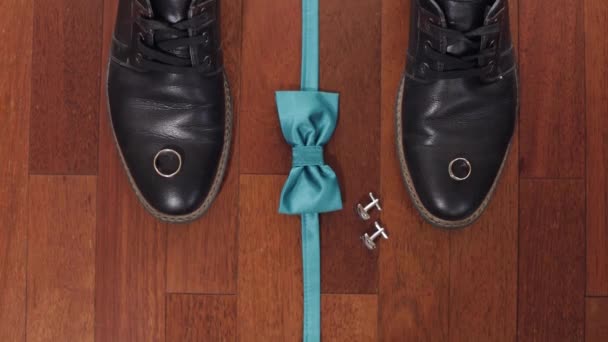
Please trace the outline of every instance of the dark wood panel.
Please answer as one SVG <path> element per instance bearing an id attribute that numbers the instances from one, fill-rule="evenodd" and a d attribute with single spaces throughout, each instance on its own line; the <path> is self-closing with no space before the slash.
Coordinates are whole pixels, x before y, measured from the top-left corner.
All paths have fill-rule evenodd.
<path id="1" fill-rule="evenodd" d="M 378 341 L 378 333 L 377 320 L 378 316 L 377 295 L 322 295 L 322 341 L 339 342 L 349 342 L 354 341 L 358 342 L 373 341 Z"/>
<path id="2" fill-rule="evenodd" d="M 65 0 L 34 1 L 34 31 L 32 77 L 32 104 L 30 152 L 30 172 L 35 173 L 74 174 L 95 174 L 97 169 L 98 135 L 98 116 L 100 77 L 99 59 L 101 54 L 102 24 L 102 0 L 77 1 Z"/>
<path id="3" fill-rule="evenodd" d="M 372 229 L 369 222 L 363 223 L 353 209 L 360 200 L 369 201 L 368 192 L 379 190 L 380 164 L 380 143 L 378 138 L 380 134 L 380 64 L 380 22 L 381 2 L 377 0 L 351 1 L 347 7 L 342 0 L 331 0 L 320 2 L 320 48 L 321 88 L 340 93 L 340 110 L 337 128 L 326 149 L 325 157 L 337 174 L 341 187 L 344 210 L 324 215 L 322 221 L 322 255 L 323 293 L 376 293 L 378 280 L 377 254 L 371 253 L 363 246 L 360 239 L 361 230 Z M 344 58 L 344 56 L 356 56 L 356 58 Z"/>
<path id="4" fill-rule="evenodd" d="M 603 342 L 608 341 L 608 298 L 602 297 L 586 298 L 586 317 L 585 340 L 588 342 Z"/>
<path id="5" fill-rule="evenodd" d="M 608 41 L 605 36 L 608 29 L 608 2 L 601 0 L 585 0 L 586 84 L 586 100 L 587 168 L 586 186 L 587 192 L 587 294 L 608 296 L 608 230 L 608 179 L 605 175 L 608 171 L 608 100 L 607 91 L 608 85 L 606 75 L 608 75 Z"/>
<path id="6" fill-rule="evenodd" d="M 298 89 L 300 84 L 301 26 L 301 0 L 285 0 L 280 2 L 272 0 L 254 0 L 252 1 L 243 1 L 243 25 L 242 76 L 242 111 L 247 112 L 265 113 L 267 115 L 275 116 L 274 92 L 278 90 L 289 90 Z M 262 138 L 254 131 L 253 137 Z"/>
<path id="7" fill-rule="evenodd" d="M 102 112 L 100 163 L 105 167 L 100 169 L 98 184 L 98 208 L 96 268 L 96 341 L 164 341 L 166 273 L 165 265 L 166 257 L 166 225 L 159 222 L 148 213 L 138 201 L 130 186 L 114 146 L 105 113 Z"/>
<path id="8" fill-rule="evenodd" d="M 31 208 L 28 224 L 27 325 L 27 341 L 94 341 L 95 234 L 96 214 L 96 177 L 62 176 L 35 176 L 30 178 L 29 187 L 29 208 Z"/>
<path id="9" fill-rule="evenodd" d="M 450 246 L 450 341 L 514 341 L 516 337 L 517 309 L 517 278 L 518 266 L 517 262 L 518 228 L 518 188 L 517 147 L 515 145 L 491 204 L 481 218 L 473 225 L 462 230 L 452 232 Z"/>
<path id="10" fill-rule="evenodd" d="M 584 333 L 585 249 L 584 224 L 585 220 L 584 181 L 572 180 L 522 180 L 520 186 L 520 202 L 518 308 L 518 341 L 581 341 Z"/>
<path id="11" fill-rule="evenodd" d="M 183 295 L 168 295 L 167 302 L 167 330 L 166 341 L 192 342 L 197 341 L 212 341 L 217 342 L 236 341 L 236 296 L 228 295 Z"/>
<path id="12" fill-rule="evenodd" d="M 0 168 L 0 341 L 25 341 L 26 305 L 27 192 L 28 176 L 28 148 L 31 84 L 32 8 L 32 0 L 3 0 L 0 12 L 0 93 L 0 116 L 2 120 L 0 127 L 0 158 L 3 162 Z"/>
<path id="13" fill-rule="evenodd" d="M 166 225 L 153 218 L 136 199 L 119 158 L 110 129 L 105 98 L 105 80 L 103 80 L 100 103 L 100 143 L 99 164 L 105 166 L 99 170 L 98 183 L 97 210 L 96 283 L 95 342 L 142 341 L 165 341 L 166 239 Z M 104 77 L 116 8 L 117 0 L 109 0 L 104 2 L 104 49 L 103 58 L 99 61 Z"/>
<path id="14" fill-rule="evenodd" d="M 208 212 L 200 219 L 187 225 L 173 225 L 168 233 L 167 266 L 167 291 L 172 292 L 205 293 L 236 293 L 237 235 L 238 215 L 239 139 L 238 134 L 233 139 L 233 145 L 227 173 L 219 195 Z M 230 80 L 235 117 L 238 119 L 240 79 L 241 19 L 241 1 L 222 1 L 221 5 L 222 23 L 222 42 L 227 73 Z M 238 133 L 238 123 L 234 122 L 234 131 Z"/>
<path id="15" fill-rule="evenodd" d="M 498 186 L 489 207 L 482 216 L 474 225 L 452 233 L 450 244 L 450 341 L 516 341 L 517 305 L 517 279 L 518 189 L 518 149 L 516 132 L 508 159 Z M 517 0 L 510 0 L 512 34 L 517 38 Z"/>
<path id="16" fill-rule="evenodd" d="M 380 195 L 383 205 L 382 219 L 389 233 L 389 240 L 383 241 L 379 247 L 379 321 L 378 326 L 380 341 L 448 341 L 449 306 L 449 233 L 432 227 L 423 222 L 411 203 L 401 176 L 395 146 L 394 111 L 397 91 L 405 63 L 410 6 L 409 1 L 393 0 L 382 1 L 382 47 L 381 66 L 382 70 L 381 99 L 381 191 Z"/>
<path id="17" fill-rule="evenodd" d="M 300 227 L 299 217 L 282 215 L 277 212 L 278 200 L 284 180 L 284 176 L 241 176 L 240 190 L 238 285 L 238 341 L 258 341 L 265 342 L 302 340 L 302 271 Z"/>
<path id="18" fill-rule="evenodd" d="M 295 90 L 299 88 L 301 43 L 301 0 L 256 0 L 243 2 L 243 23 L 242 78 L 241 127 L 239 131 L 242 146 L 247 150 L 240 155 L 241 172 L 247 174 L 270 174 L 287 173 L 291 164 L 291 152 L 281 133 L 275 106 L 274 95 L 276 90 Z"/>
<path id="19" fill-rule="evenodd" d="M 584 64 L 583 1 L 556 0 L 551 3 L 551 10 L 547 10 L 547 2 L 542 0 L 529 0 L 520 2 L 520 67 L 521 71 L 520 88 L 521 113 L 520 118 L 521 139 L 520 158 L 520 168 L 522 177 L 559 177 L 580 178 L 584 177 L 585 162 L 584 157 L 585 140 L 584 129 Z"/>

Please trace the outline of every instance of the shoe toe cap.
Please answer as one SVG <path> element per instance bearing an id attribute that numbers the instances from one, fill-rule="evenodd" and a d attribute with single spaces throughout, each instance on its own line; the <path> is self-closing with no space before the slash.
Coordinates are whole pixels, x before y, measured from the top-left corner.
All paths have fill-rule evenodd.
<path id="1" fill-rule="evenodd" d="M 141 148 L 134 152 L 129 152 L 128 149 L 123 149 L 124 157 L 127 168 L 135 187 L 146 204 L 162 215 L 179 217 L 180 216 L 196 215 L 210 194 L 218 190 L 213 188 L 218 186 L 219 178 L 217 174 L 220 164 L 221 146 L 214 148 L 191 148 L 179 149 L 183 159 L 181 167 L 178 172 L 169 177 L 164 173 L 159 171 L 154 163 L 157 152 L 167 148 L 153 147 L 155 143 L 146 148 Z"/>
<path id="2" fill-rule="evenodd" d="M 500 171 L 503 160 L 504 153 L 458 153 L 456 149 L 448 148 L 448 150 L 435 147 L 424 147 L 415 149 L 408 155 L 407 160 L 409 175 L 412 187 L 418 200 L 417 207 L 424 214 L 425 218 L 436 225 L 448 228 L 454 228 L 470 224 L 478 217 L 480 212 L 484 207 Z M 466 160 L 466 165 L 463 170 L 457 170 L 457 163 L 462 160 Z"/>

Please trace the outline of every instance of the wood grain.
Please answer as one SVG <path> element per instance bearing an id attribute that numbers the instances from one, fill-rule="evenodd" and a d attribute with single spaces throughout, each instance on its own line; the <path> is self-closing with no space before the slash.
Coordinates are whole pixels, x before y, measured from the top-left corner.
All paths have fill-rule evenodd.
<path id="1" fill-rule="evenodd" d="M 335 132 L 326 149 L 325 158 L 337 174 L 341 187 L 344 210 L 322 216 L 323 237 L 321 241 L 322 249 L 322 270 L 323 282 L 322 289 L 324 293 L 377 293 L 378 276 L 377 255 L 364 248 L 359 238 L 374 222 L 363 224 L 354 211 L 358 202 L 369 200 L 368 193 L 372 191 L 376 192 L 380 185 L 380 141 L 372 138 L 380 136 L 380 64 L 380 22 L 381 2 L 377 0 L 367 0 L 352 2 L 347 7 L 342 0 L 330 0 L 320 2 L 320 60 L 321 88 L 340 93 L 340 104 L 339 121 Z M 344 58 L 344 56 L 358 56 L 355 58 Z"/>
<path id="2" fill-rule="evenodd" d="M 423 222 L 411 203 L 401 176 L 395 146 L 394 108 L 400 79 L 404 69 L 409 25 L 410 2 L 398 0 L 387 0 L 382 2 L 382 46 L 381 66 L 382 70 L 381 101 L 381 192 L 383 203 L 382 220 L 387 229 L 390 238 L 379 246 L 379 264 L 381 268 L 379 275 L 379 319 L 378 328 L 380 341 L 448 341 L 449 307 L 449 232 L 436 229 Z"/>
<path id="3" fill-rule="evenodd" d="M 608 341 L 608 298 L 603 298 L 595 297 L 595 298 L 586 298 L 586 314 L 585 337 L 585 341 L 590 342 L 603 342 Z"/>
<path id="4" fill-rule="evenodd" d="M 3 0 L 0 12 L 0 89 L 0 116 L 2 120 L 0 127 L 0 158 L 3 162 L 0 166 L 0 341 L 24 341 L 26 316 L 26 280 L 27 212 L 28 158 L 31 83 L 32 29 L 32 0 Z"/>
<path id="5" fill-rule="evenodd" d="M 377 299 L 377 295 L 323 295 L 321 308 L 322 314 L 322 341 L 339 342 L 348 342 L 355 341 L 360 342 L 371 341 L 378 341 L 377 313 L 378 315 Z"/>
<path id="6" fill-rule="evenodd" d="M 608 112 L 608 97 L 605 92 L 608 87 L 608 44 L 604 34 L 608 31 L 608 2 L 601 0 L 585 0 L 585 35 L 586 95 L 586 127 L 587 147 L 586 151 L 587 171 L 586 178 L 587 200 L 587 294 L 597 296 L 608 296 L 608 230 L 608 179 L 606 175 L 608 171 L 608 120 L 606 116 Z"/>
<path id="7" fill-rule="evenodd" d="M 241 176 L 240 181 L 238 272 L 238 341 L 258 341 L 265 342 L 302 340 L 302 272 L 300 226 L 299 216 L 282 215 L 277 212 L 279 195 L 284 181 L 284 176 Z"/>
<path id="8" fill-rule="evenodd" d="M 96 219 L 96 181 L 95 177 L 61 176 L 32 176 L 29 183 L 29 208 L 31 208 L 28 224 L 27 329 L 27 341 L 94 341 L 95 229 Z"/>
<path id="9" fill-rule="evenodd" d="M 102 0 L 77 1 L 65 0 L 34 1 L 34 31 L 32 77 L 32 106 L 30 152 L 30 172 L 38 174 L 95 174 L 97 170 L 98 114 L 100 79 L 99 59 L 101 54 L 102 24 Z"/>
<path id="10" fill-rule="evenodd" d="M 584 194 L 581 190 L 585 184 L 582 180 L 521 180 L 520 185 L 519 274 L 518 313 L 518 341 L 579 341 L 583 339 L 584 330 L 585 254 L 584 221 L 585 217 Z"/>
<path id="11" fill-rule="evenodd" d="M 518 148 L 516 131 L 506 165 L 489 207 L 475 224 L 462 230 L 452 232 L 450 240 L 450 341 L 516 341 L 517 305 L 517 292 L 518 200 Z M 510 0 L 510 6 L 512 33 L 517 38 L 517 0 Z"/>
<path id="12" fill-rule="evenodd" d="M 542 0 L 530 0 L 520 2 L 520 66 L 521 70 L 520 89 L 521 112 L 520 119 L 521 138 L 520 159 L 521 177 L 583 178 L 585 164 L 584 155 L 585 143 L 584 126 L 585 99 L 584 88 L 584 62 L 583 1 L 557 0 L 552 2 L 551 10 L 547 10 L 547 3 Z"/>
<path id="13" fill-rule="evenodd" d="M 254 0 L 252 1 L 243 1 L 243 41 L 241 74 L 242 82 L 241 123 L 239 132 L 242 146 L 248 152 L 240 154 L 241 174 L 286 174 L 291 166 L 291 150 L 284 140 L 280 130 L 274 100 L 275 90 L 294 90 L 299 89 L 301 43 L 301 0 Z"/>
<path id="14" fill-rule="evenodd" d="M 237 246 L 239 174 L 239 137 L 237 133 L 234 139 L 227 173 L 219 194 L 209 211 L 200 219 L 187 225 L 173 225 L 168 232 L 167 263 L 167 291 L 172 292 L 203 293 L 236 293 Z M 232 102 L 234 106 L 234 113 L 237 120 L 234 124 L 234 132 L 238 132 L 240 80 L 241 18 L 241 1 L 222 1 L 221 5 L 222 39 L 225 66 L 231 85 Z"/>
<path id="15" fill-rule="evenodd" d="M 166 341 L 192 342 L 199 341 L 212 341 L 217 342 L 236 341 L 236 296 L 230 295 L 181 295 L 168 295 L 167 300 L 167 332 Z"/>
<path id="16" fill-rule="evenodd" d="M 141 341 L 165 341 L 166 246 L 167 242 L 166 225 L 153 218 L 137 200 L 124 171 L 115 147 L 108 120 L 104 87 L 102 87 L 100 103 L 100 140 L 99 165 L 103 165 L 98 175 L 97 210 L 96 285 L 95 338 L 96 342 Z M 109 0 L 104 2 L 104 49 L 103 58 L 99 61 L 105 78 L 105 70 L 116 10 L 117 0 Z"/>

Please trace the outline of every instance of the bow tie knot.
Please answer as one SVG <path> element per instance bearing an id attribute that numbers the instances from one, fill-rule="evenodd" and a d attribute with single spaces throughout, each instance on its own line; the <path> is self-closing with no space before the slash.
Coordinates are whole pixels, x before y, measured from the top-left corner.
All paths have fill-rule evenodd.
<path id="1" fill-rule="evenodd" d="M 292 150 L 292 163 L 293 167 L 314 166 L 318 166 L 325 165 L 323 155 L 323 146 L 294 146 Z"/>

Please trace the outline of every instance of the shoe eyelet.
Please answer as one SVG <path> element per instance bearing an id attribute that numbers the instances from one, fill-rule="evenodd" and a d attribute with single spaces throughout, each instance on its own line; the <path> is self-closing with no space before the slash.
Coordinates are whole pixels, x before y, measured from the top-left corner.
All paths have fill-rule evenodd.
<path id="1" fill-rule="evenodd" d="M 202 33 L 203 42 L 204 46 L 208 46 L 210 44 L 211 40 L 211 39 L 210 35 L 208 31 L 206 31 Z"/>
<path id="2" fill-rule="evenodd" d="M 210 55 L 206 55 L 203 59 L 203 64 L 204 64 L 209 67 L 211 67 L 213 63 L 212 58 Z"/>
<path id="3" fill-rule="evenodd" d="M 433 45 L 431 41 L 429 40 L 425 40 L 424 43 L 424 48 L 425 50 L 432 49 L 433 47 Z"/>
<path id="4" fill-rule="evenodd" d="M 210 15 L 208 10 L 206 6 L 203 6 L 200 10 L 200 16 L 202 16 L 204 20 L 208 20 L 210 19 Z"/>
<path id="5" fill-rule="evenodd" d="M 141 53 L 137 53 L 135 56 L 135 61 L 138 65 L 139 64 L 143 61 L 143 54 Z"/>
<path id="6" fill-rule="evenodd" d="M 488 43 L 488 47 L 491 48 L 495 48 L 496 46 L 496 40 L 492 40 Z"/>
<path id="7" fill-rule="evenodd" d="M 421 63 L 418 68 L 418 73 L 419 71 L 420 76 L 424 76 L 430 68 L 429 64 L 427 63 Z"/>
<path id="8" fill-rule="evenodd" d="M 494 72 L 496 69 L 496 64 L 494 60 L 492 60 L 488 62 L 488 63 L 485 67 L 485 72 L 486 74 L 490 74 Z"/>

